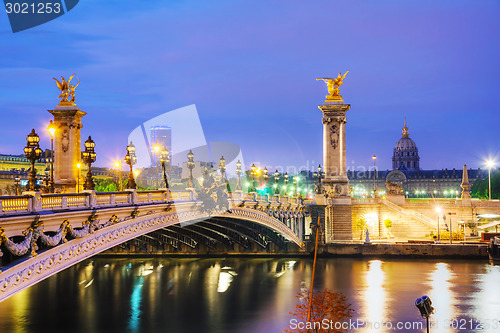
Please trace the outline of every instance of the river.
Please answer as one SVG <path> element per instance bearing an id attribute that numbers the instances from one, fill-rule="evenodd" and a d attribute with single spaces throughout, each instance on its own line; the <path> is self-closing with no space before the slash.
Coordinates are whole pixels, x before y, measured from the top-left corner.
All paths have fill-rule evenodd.
<path id="1" fill-rule="evenodd" d="M 280 332 L 291 325 L 297 325 L 290 314 L 299 300 L 296 295 L 302 285 L 310 283 L 312 260 L 301 258 L 221 258 L 212 259 L 148 258 L 133 259 L 98 257 L 83 262 L 43 281 L 0 303 L 0 332 L 207 332 Z M 355 311 L 350 322 L 351 332 L 425 332 L 425 323 L 414 304 L 415 299 L 423 295 L 429 295 L 436 312 L 431 316 L 431 332 L 500 332 L 500 266 L 490 266 L 487 261 L 456 260 L 372 259 L 339 258 L 335 259 L 318 259 L 315 286 L 343 292 Z"/>

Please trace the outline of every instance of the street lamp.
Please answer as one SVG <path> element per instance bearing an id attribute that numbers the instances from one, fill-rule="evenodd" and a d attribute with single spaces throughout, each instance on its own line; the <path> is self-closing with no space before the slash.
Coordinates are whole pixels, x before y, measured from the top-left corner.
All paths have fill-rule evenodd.
<path id="1" fill-rule="evenodd" d="M 250 172 L 251 173 L 252 181 L 252 185 L 250 191 L 250 192 L 254 192 L 256 191 L 255 186 L 255 180 L 257 169 L 257 167 L 253 164 L 252 164 Z"/>
<path id="2" fill-rule="evenodd" d="M 164 145 L 160 154 L 160 161 L 162 166 L 164 182 L 165 182 L 165 188 L 168 189 L 169 187 L 166 171 L 166 164 L 169 164 L 170 158 L 170 153 Z"/>
<path id="3" fill-rule="evenodd" d="M 187 166 L 189 170 L 189 175 L 187 187 L 190 188 L 194 188 L 193 180 L 192 171 L 195 166 L 194 159 L 194 155 L 191 149 L 187 155 L 188 159 L 187 164 Z"/>
<path id="4" fill-rule="evenodd" d="M 241 166 L 242 168 L 242 164 L 239 159 L 236 164 L 236 169 L 235 171 L 237 175 L 237 179 L 236 190 L 242 190 L 240 179 L 240 177 L 243 172 Z"/>
<path id="5" fill-rule="evenodd" d="M 296 195 L 300 195 L 300 177 L 299 175 L 295 175 L 294 177 L 294 181 L 296 185 L 295 189 L 295 193 Z"/>
<path id="6" fill-rule="evenodd" d="M 488 186 L 489 200 L 491 200 L 491 168 L 494 167 L 495 162 L 493 160 L 489 159 L 488 161 L 487 159 L 488 175 Z"/>
<path id="7" fill-rule="evenodd" d="M 122 168 L 122 161 L 120 160 L 115 162 L 115 166 L 117 167 L 118 173 L 118 190 L 121 191 L 122 191 L 122 172 L 121 174 Z"/>
<path id="8" fill-rule="evenodd" d="M 316 191 L 317 194 L 321 194 L 322 192 L 321 185 L 321 181 L 323 177 L 324 179 L 325 174 L 326 173 L 322 172 L 322 168 L 321 165 L 318 165 L 317 172 L 315 171 L 313 174 L 314 177 L 318 179 L 318 183 Z"/>
<path id="9" fill-rule="evenodd" d="M 90 135 L 84 144 L 85 148 L 85 149 L 83 153 L 83 162 L 87 164 L 88 166 L 88 170 L 86 178 L 84 185 L 84 189 L 87 190 L 94 190 L 95 186 L 95 185 L 92 178 L 91 165 L 96 160 L 95 145 L 94 141 L 90 138 L 92 137 Z"/>
<path id="10" fill-rule="evenodd" d="M 219 168 L 221 175 L 221 179 L 224 183 L 226 181 L 226 177 L 225 173 L 226 169 L 226 161 L 222 155 L 219 161 Z"/>
<path id="11" fill-rule="evenodd" d="M 284 182 L 285 196 L 287 193 L 287 185 L 289 181 L 289 174 L 288 176 L 287 172 L 285 172 L 284 177 Z"/>
<path id="12" fill-rule="evenodd" d="M 20 181 L 21 180 L 19 176 L 16 175 L 15 179 L 14 180 L 16 191 L 16 195 L 19 195 L 19 191 Z"/>
<path id="13" fill-rule="evenodd" d="M 44 180 L 45 183 L 44 190 L 45 193 L 49 193 L 50 191 L 50 175 L 49 177 L 50 171 L 49 166 L 47 166 L 44 172 L 45 173 Z"/>
<path id="14" fill-rule="evenodd" d="M 274 173 L 274 177 L 275 183 L 274 188 L 275 186 L 275 190 L 274 194 L 276 195 L 279 195 L 280 191 L 279 193 L 278 181 L 279 183 L 280 174 L 277 169 Z"/>
<path id="15" fill-rule="evenodd" d="M 31 132 L 27 137 L 27 144 L 24 150 L 25 155 L 27 159 L 31 161 L 31 169 L 29 177 L 28 187 L 28 191 L 35 191 L 38 187 L 36 177 L 35 161 L 41 158 L 42 153 L 42 149 L 40 149 L 39 144 L 40 139 L 33 128 Z"/>
<path id="16" fill-rule="evenodd" d="M 264 185 L 264 189 L 268 188 L 267 187 L 268 177 L 269 179 L 268 170 L 266 166 L 263 170 L 263 175 Z"/>
<path id="17" fill-rule="evenodd" d="M 50 164 L 51 162 L 50 173 L 50 178 L 51 182 L 50 187 L 50 192 L 54 194 L 55 189 L 54 180 L 54 152 L 53 143 L 56 129 L 56 125 L 54 124 L 52 120 L 51 119 L 48 127 L 48 129 L 51 139 L 51 157 Z"/>
<path id="18" fill-rule="evenodd" d="M 442 210 L 440 207 L 436 207 L 436 211 L 438 216 L 438 236 L 437 243 L 440 243 L 440 226 L 439 222 L 440 214 Z"/>
<path id="19" fill-rule="evenodd" d="M 80 173 L 81 167 L 81 163 L 77 163 L 78 176 L 77 177 L 77 193 L 81 192 L 80 191 L 80 183 L 81 171 Z"/>
<path id="20" fill-rule="evenodd" d="M 374 164 L 373 173 L 373 179 L 374 183 L 373 183 L 374 199 L 376 196 L 376 155 L 373 155 L 373 166 Z"/>
<path id="21" fill-rule="evenodd" d="M 127 152 L 125 158 L 125 162 L 129 165 L 130 169 L 129 175 L 126 186 L 127 189 L 136 189 L 137 187 L 136 183 L 134 178 L 133 165 L 135 165 L 137 161 L 137 158 L 135 154 L 136 147 L 133 144 L 131 140 L 130 143 L 126 148 Z"/>
<path id="22" fill-rule="evenodd" d="M 153 150 L 154 150 L 156 154 L 155 158 L 156 174 L 156 188 L 160 187 L 159 186 L 158 174 L 159 174 L 158 164 L 159 156 L 160 147 L 158 143 L 153 146 Z"/>

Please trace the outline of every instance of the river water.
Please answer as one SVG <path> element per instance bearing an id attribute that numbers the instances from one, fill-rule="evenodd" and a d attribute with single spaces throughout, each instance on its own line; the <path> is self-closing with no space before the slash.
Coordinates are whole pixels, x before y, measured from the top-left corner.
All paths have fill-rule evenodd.
<path id="1" fill-rule="evenodd" d="M 300 300 L 296 296 L 302 285 L 311 283 L 312 259 L 277 258 L 181 259 L 174 258 L 122 259 L 98 257 L 81 263 L 43 281 L 0 303 L 0 332 L 253 332 L 280 332 L 291 325 L 298 325 L 289 314 Z M 340 258 L 336 259 L 318 259 L 315 286 L 343 292 L 355 311 L 350 323 L 352 332 L 425 332 L 425 323 L 414 304 L 415 299 L 423 295 L 430 297 L 436 310 L 432 317 L 431 332 L 500 332 L 500 266 L 490 266 L 487 261 L 364 259 Z"/>

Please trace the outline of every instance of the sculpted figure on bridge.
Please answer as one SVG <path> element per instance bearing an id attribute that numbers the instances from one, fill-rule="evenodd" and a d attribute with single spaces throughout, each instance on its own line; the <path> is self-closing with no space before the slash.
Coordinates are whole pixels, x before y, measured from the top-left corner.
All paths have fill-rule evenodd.
<path id="1" fill-rule="evenodd" d="M 57 98 L 61 98 L 59 105 L 64 106 L 73 105 L 75 101 L 75 90 L 78 86 L 80 82 L 79 80 L 75 87 L 75 85 L 70 84 L 71 81 L 75 75 L 76 74 L 72 74 L 68 80 L 65 80 L 65 78 L 61 76 L 61 82 L 55 78 L 53 78 L 56 82 L 59 89 L 60 89 L 61 93 Z"/>
<path id="2" fill-rule="evenodd" d="M 328 91 L 329 95 L 326 95 L 327 102 L 328 101 L 342 101 L 342 97 L 340 94 L 340 87 L 343 83 L 343 80 L 349 71 L 347 71 L 343 76 L 339 72 L 337 78 L 333 79 L 334 78 L 318 78 L 315 80 L 323 80 L 326 84 L 327 82 Z"/>

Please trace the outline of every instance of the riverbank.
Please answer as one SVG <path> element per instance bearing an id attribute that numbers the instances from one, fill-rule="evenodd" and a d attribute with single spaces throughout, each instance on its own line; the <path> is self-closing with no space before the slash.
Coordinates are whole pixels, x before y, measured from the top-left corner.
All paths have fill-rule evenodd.
<path id="1" fill-rule="evenodd" d="M 322 246 L 318 249 L 318 255 L 323 257 L 336 256 L 359 256 L 394 257 L 449 258 L 478 259 L 476 258 L 488 259 L 487 244 L 423 244 L 405 243 L 401 244 L 389 243 L 361 244 L 338 244 L 329 244 Z"/>
<path id="2" fill-rule="evenodd" d="M 423 258 L 446 258 L 469 259 L 488 259 L 487 244 L 432 244 L 398 243 L 374 243 L 370 244 L 356 243 L 333 243 L 318 246 L 318 257 L 400 257 Z M 314 243 L 307 243 L 306 248 L 300 249 L 295 246 L 290 246 L 286 249 L 277 252 L 255 251 L 248 252 L 232 251 L 205 252 L 201 253 L 193 252 L 159 252 L 155 251 L 145 252 L 120 252 L 106 251 L 99 256 L 122 257 L 184 257 L 188 258 L 193 257 L 217 258 L 224 257 L 307 257 L 312 256 L 314 249 Z"/>

